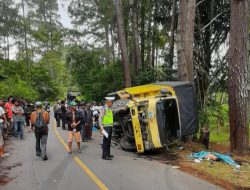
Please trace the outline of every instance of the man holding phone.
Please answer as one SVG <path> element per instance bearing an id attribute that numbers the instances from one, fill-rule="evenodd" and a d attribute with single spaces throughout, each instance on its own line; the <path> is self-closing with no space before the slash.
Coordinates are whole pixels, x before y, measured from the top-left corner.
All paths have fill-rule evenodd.
<path id="1" fill-rule="evenodd" d="M 67 153 L 71 154 L 72 152 L 72 147 L 73 139 L 74 137 L 77 144 L 78 152 L 79 153 L 81 153 L 80 146 L 80 142 L 82 141 L 80 132 L 81 130 L 81 124 L 82 118 L 81 114 L 76 108 L 77 104 L 74 102 L 69 103 L 70 109 L 66 114 L 66 122 L 68 126 L 68 144 L 69 152 Z"/>

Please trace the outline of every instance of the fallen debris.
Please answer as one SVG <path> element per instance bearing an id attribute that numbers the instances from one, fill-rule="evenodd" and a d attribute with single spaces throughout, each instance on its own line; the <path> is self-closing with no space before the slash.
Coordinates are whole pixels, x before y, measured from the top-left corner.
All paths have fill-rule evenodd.
<path id="1" fill-rule="evenodd" d="M 194 159 L 194 162 L 197 163 L 201 163 L 201 160 L 199 159 Z"/>

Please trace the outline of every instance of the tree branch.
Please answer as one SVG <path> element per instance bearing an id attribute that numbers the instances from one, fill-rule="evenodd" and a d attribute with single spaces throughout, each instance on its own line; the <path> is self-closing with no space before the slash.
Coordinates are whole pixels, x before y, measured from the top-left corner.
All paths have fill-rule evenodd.
<path id="1" fill-rule="evenodd" d="M 203 0 L 199 2 L 195 5 L 197 7 L 201 4 L 207 0 Z"/>
<path id="2" fill-rule="evenodd" d="M 203 31 L 208 27 L 219 17 L 225 13 L 229 11 L 229 9 L 225 10 L 225 11 L 220 13 L 217 15 L 207 24 L 200 30 L 202 32 Z"/>

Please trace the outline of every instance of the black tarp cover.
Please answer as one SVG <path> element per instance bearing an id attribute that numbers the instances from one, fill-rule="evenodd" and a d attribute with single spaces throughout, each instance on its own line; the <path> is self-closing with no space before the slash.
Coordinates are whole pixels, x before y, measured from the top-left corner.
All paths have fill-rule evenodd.
<path id="1" fill-rule="evenodd" d="M 190 82 L 158 82 L 155 84 L 161 85 L 165 85 L 172 86 L 175 90 L 178 101 L 179 107 L 180 116 L 181 124 L 181 135 L 184 136 L 195 134 L 198 130 L 198 116 L 197 109 L 196 96 L 194 84 Z"/>

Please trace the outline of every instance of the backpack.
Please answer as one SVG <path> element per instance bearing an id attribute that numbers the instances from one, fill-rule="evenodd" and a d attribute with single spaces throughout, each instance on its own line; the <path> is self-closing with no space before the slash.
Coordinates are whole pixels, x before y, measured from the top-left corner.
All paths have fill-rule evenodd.
<path id="1" fill-rule="evenodd" d="M 46 122 L 44 121 L 43 114 L 45 112 L 37 112 L 37 117 L 34 125 L 35 127 L 35 132 L 41 134 L 47 134 L 48 130 Z"/>

